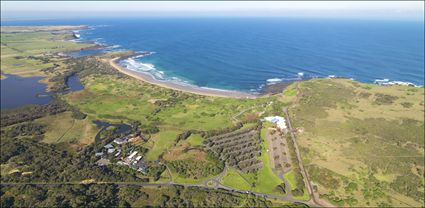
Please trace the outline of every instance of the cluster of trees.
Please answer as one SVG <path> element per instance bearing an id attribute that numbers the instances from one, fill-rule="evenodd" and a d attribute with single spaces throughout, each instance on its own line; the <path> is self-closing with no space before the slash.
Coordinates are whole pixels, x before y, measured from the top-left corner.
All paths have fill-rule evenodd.
<path id="1" fill-rule="evenodd" d="M 8 130 L 2 130 L 2 134 L 6 134 L 6 136 L 12 138 L 10 137 L 25 136 L 39 136 L 44 134 L 45 132 L 44 128 L 46 127 L 43 125 L 30 122 L 26 123 L 19 124 L 7 129 Z"/>
<path id="2" fill-rule="evenodd" d="M 100 74 L 115 75 L 122 78 L 126 76 L 119 72 L 107 63 L 103 62 L 97 58 L 95 57 L 80 57 L 78 58 L 72 58 L 68 59 L 65 63 L 69 66 L 70 66 L 70 71 L 74 73 L 79 73 L 77 74 L 81 77 L 80 78 L 93 74 Z"/>
<path id="3" fill-rule="evenodd" d="M 154 162 L 149 162 L 148 165 L 147 176 L 152 177 L 153 177 L 155 181 L 159 180 L 162 173 L 166 170 L 166 166 L 162 164 L 158 164 Z"/>
<path id="4" fill-rule="evenodd" d="M 187 130 L 182 133 L 178 135 L 177 135 L 175 144 L 177 144 L 179 141 L 184 140 L 185 140 L 189 137 L 190 137 L 193 132 L 193 130 Z"/>
<path id="5" fill-rule="evenodd" d="M 176 172 L 181 176 L 186 178 L 190 178 L 197 179 L 213 175 L 216 175 L 223 171 L 224 165 L 221 161 L 217 163 L 208 161 L 186 160 L 177 160 L 175 161 L 171 161 L 167 163 L 171 169 L 175 172 Z"/>
<path id="6" fill-rule="evenodd" d="M 48 115 L 52 115 L 63 112 L 67 111 L 69 109 L 69 105 L 63 101 L 59 100 L 60 99 L 56 99 L 48 104 L 44 105 L 30 105 L 19 108 L 3 110 L 1 110 L 1 127 L 9 126 L 10 125 L 32 120 L 43 117 Z"/>
<path id="7" fill-rule="evenodd" d="M 168 187 L 167 190 L 173 190 L 172 192 L 168 191 L 167 194 L 162 194 L 160 197 L 161 204 L 151 204 L 152 206 L 171 207 L 234 207 L 238 206 L 247 207 L 269 207 L 273 205 L 271 202 L 263 198 L 258 197 L 251 195 L 245 195 L 224 190 L 210 190 L 202 189 L 194 187 L 186 187 L 177 186 L 173 187 Z"/>
<path id="8" fill-rule="evenodd" d="M 142 191 L 137 187 L 128 186 L 124 187 L 119 187 L 116 185 L 101 185 L 94 184 L 90 185 L 68 185 L 46 186 L 25 185 L 19 186 L 1 186 L 1 207 L 131 207 L 131 205 L 136 200 L 149 198 L 148 194 Z"/>
<path id="9" fill-rule="evenodd" d="M 410 172 L 409 174 L 397 176 L 396 180 L 393 181 L 390 185 L 390 187 L 398 192 L 406 195 L 414 199 L 423 203 L 424 201 L 424 192 L 419 191 L 424 190 L 424 186 L 423 177 L 419 177 L 414 174 Z"/>
<path id="10" fill-rule="evenodd" d="M 338 180 L 337 175 L 337 174 L 330 170 L 325 168 L 321 168 L 316 165 L 310 165 L 306 167 L 312 180 L 316 181 L 324 187 L 328 189 L 336 189 L 340 187 L 340 180 Z"/>
<path id="11" fill-rule="evenodd" d="M 94 146 L 90 145 L 77 154 L 70 153 L 64 150 L 60 150 L 56 145 L 40 143 L 32 140 L 24 139 L 7 138 L 2 137 L 1 142 L 2 150 L 0 160 L 2 164 L 6 163 L 10 166 L 19 170 L 19 172 L 12 174 L 2 175 L 1 182 L 28 182 L 32 181 L 45 182 L 81 181 L 87 179 L 93 179 L 97 181 L 139 181 L 141 180 L 132 173 L 126 173 L 113 170 L 107 167 L 94 167 L 96 159 L 94 155 Z M 19 174 L 24 172 L 31 172 L 31 174 Z"/>
<path id="12" fill-rule="evenodd" d="M 264 198 L 251 195 L 236 193 L 220 189 L 219 190 L 205 189 L 194 187 L 173 186 L 153 187 L 146 188 L 137 186 L 121 186 L 110 184 L 83 184 L 79 185 L 60 185 L 44 186 L 28 185 L 6 186 L 2 185 L 0 191 L 1 203 L 1 207 L 137 207 L 229 207 L 234 207 L 238 206 L 249 207 L 268 207 L 273 206 L 272 202 Z M 289 204 L 283 207 L 309 207 L 303 204 L 297 203 L 295 204 Z"/>
<path id="13" fill-rule="evenodd" d="M 54 83 L 50 88 L 51 91 L 54 92 L 60 93 L 65 92 L 66 89 L 68 89 L 67 81 L 71 76 L 75 75 L 75 72 L 71 71 L 67 71 L 63 73 L 59 73 L 49 79 L 49 82 Z"/>

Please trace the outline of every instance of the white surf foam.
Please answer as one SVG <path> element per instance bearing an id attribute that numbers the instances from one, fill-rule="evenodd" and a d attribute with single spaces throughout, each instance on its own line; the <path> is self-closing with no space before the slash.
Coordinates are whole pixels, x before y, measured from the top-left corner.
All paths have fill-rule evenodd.
<path id="1" fill-rule="evenodd" d="M 393 80 L 395 81 L 389 81 L 391 80 L 384 78 L 386 79 L 376 79 L 374 82 L 374 84 L 385 86 L 396 85 L 409 86 L 420 87 L 422 86 L 416 85 L 410 82 L 399 81 Z"/>
<path id="2" fill-rule="evenodd" d="M 276 82 L 280 82 L 284 80 L 280 78 L 271 78 L 266 80 L 266 81 L 270 83 Z"/>

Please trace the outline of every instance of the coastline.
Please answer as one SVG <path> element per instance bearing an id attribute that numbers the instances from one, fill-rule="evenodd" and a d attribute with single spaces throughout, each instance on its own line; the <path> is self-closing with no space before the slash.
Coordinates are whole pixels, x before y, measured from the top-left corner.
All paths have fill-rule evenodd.
<path id="1" fill-rule="evenodd" d="M 116 62 L 122 59 L 122 57 L 116 57 L 114 58 L 102 59 L 110 64 L 114 68 L 120 72 L 127 75 L 142 81 L 158 86 L 179 91 L 195 94 L 206 96 L 221 97 L 229 98 L 246 99 L 254 99 L 260 97 L 260 96 L 255 95 L 243 92 L 230 90 L 221 90 L 215 89 L 205 88 L 189 85 L 183 85 L 176 83 L 165 81 L 158 80 L 147 74 L 142 73 L 135 71 L 130 70 L 121 66 Z"/>

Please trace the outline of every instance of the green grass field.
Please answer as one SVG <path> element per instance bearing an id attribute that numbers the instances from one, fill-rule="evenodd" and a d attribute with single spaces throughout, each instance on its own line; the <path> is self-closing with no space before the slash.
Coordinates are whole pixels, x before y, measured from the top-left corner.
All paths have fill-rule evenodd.
<path id="1" fill-rule="evenodd" d="M 159 155 L 165 151 L 175 143 L 176 137 L 180 132 L 172 130 L 161 130 L 159 133 L 152 135 L 151 141 L 153 142 L 153 146 L 149 150 L 146 156 L 147 161 L 148 160 L 153 160 L 157 159 Z"/>
<path id="2" fill-rule="evenodd" d="M 233 168 L 229 168 L 226 173 L 225 175 L 220 182 L 224 185 L 230 187 L 240 190 L 251 190 L 252 186 L 252 184 L 250 183 L 239 174 L 239 172 Z"/>
<path id="3" fill-rule="evenodd" d="M 46 32 L 35 32 L 1 33 L 1 72 L 7 74 L 13 74 L 21 76 L 46 76 L 48 75 L 40 70 L 52 67 L 55 63 L 59 64 L 62 60 L 51 59 L 56 53 L 77 50 L 95 45 L 91 44 L 86 44 L 67 41 L 65 40 L 70 37 L 70 33 L 53 33 L 45 31 Z M 43 57 L 49 59 L 47 62 L 43 61 Z"/>
<path id="4" fill-rule="evenodd" d="M 93 142 L 94 138 L 97 133 L 99 129 L 93 124 L 89 118 L 82 120 L 74 119 L 71 112 L 66 112 L 58 114 L 48 116 L 35 120 L 36 123 L 42 124 L 46 126 L 46 132 L 42 141 L 48 143 L 59 143 L 63 142 L 72 143 L 83 145 L 89 144 Z"/>
<path id="5" fill-rule="evenodd" d="M 186 142 L 189 143 L 190 146 L 198 146 L 202 145 L 203 139 L 199 134 L 193 134 L 188 138 L 187 137 Z"/>

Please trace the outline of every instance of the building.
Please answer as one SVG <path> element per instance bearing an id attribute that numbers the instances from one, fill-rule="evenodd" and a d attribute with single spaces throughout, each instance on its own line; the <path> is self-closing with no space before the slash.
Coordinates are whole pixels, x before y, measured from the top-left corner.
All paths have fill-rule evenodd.
<path id="1" fill-rule="evenodd" d="M 104 153 L 102 152 L 99 152 L 95 153 L 96 158 L 97 157 L 99 157 L 103 156 Z"/>
<path id="2" fill-rule="evenodd" d="M 104 148 L 109 149 L 113 148 L 112 144 L 108 143 L 110 144 L 105 145 Z"/>
<path id="3" fill-rule="evenodd" d="M 115 143 L 120 145 L 128 142 L 128 137 L 125 137 L 121 138 L 117 138 L 114 140 L 114 144 Z"/>
<path id="4" fill-rule="evenodd" d="M 116 150 L 113 148 L 109 149 L 108 149 L 107 153 L 110 154 L 114 152 Z"/>
<path id="5" fill-rule="evenodd" d="M 137 154 L 137 151 L 135 151 L 131 153 L 128 157 L 128 159 L 132 160 L 131 159 Z"/>
<path id="6" fill-rule="evenodd" d="M 270 117 L 265 117 L 265 120 L 270 122 L 276 124 L 279 129 L 284 130 L 286 131 L 287 129 L 286 123 L 284 118 L 279 116 L 268 116 Z"/>

